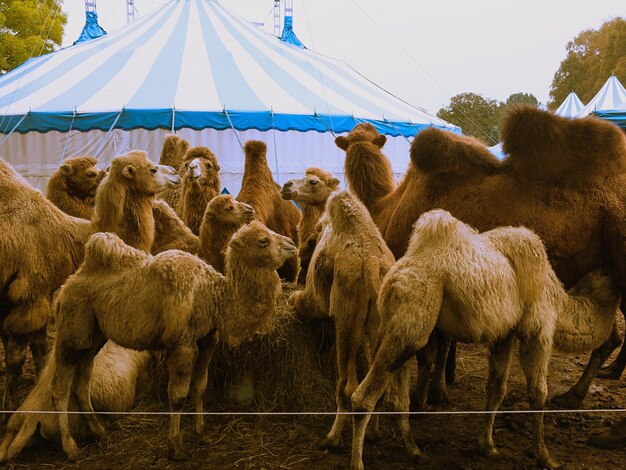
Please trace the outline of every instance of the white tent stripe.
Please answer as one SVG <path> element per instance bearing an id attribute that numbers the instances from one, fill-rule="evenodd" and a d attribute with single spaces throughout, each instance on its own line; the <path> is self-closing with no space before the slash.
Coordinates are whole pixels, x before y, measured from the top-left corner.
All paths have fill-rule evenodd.
<path id="1" fill-rule="evenodd" d="M 619 81 L 616 76 L 611 76 L 605 83 L 595 96 L 591 100 L 576 117 L 583 117 L 588 115 L 595 111 L 602 111 L 616 109 L 624 103 L 626 103 L 626 90 L 622 84 Z"/>

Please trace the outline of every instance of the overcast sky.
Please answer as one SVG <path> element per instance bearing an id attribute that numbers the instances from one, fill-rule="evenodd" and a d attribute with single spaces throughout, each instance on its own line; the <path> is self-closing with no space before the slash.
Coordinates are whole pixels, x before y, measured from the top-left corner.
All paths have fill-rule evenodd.
<path id="1" fill-rule="evenodd" d="M 434 114 L 455 94 L 470 91 L 491 99 L 504 100 L 514 92 L 531 92 L 543 103 L 547 102 L 552 79 L 565 55 L 566 43 L 583 30 L 598 27 L 605 21 L 618 16 L 626 16 L 626 0 L 523 0 L 448 0 L 444 2 L 408 0 L 294 0 L 294 21 L 296 34 L 308 48 L 343 60 L 374 82 L 401 98 Z M 273 31 L 273 0 L 220 0 L 220 4 L 250 21 L 265 23 L 264 30 Z M 126 0 L 96 0 L 101 26 L 109 32 L 126 26 Z M 63 45 L 70 45 L 79 35 L 84 23 L 84 0 L 64 0 L 64 10 L 68 16 Z M 139 15 L 145 15 L 165 4 L 169 0 L 134 0 Z"/>

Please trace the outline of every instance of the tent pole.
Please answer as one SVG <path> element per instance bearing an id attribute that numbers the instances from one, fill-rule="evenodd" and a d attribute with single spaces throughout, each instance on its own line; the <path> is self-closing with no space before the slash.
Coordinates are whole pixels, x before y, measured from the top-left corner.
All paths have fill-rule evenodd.
<path id="1" fill-rule="evenodd" d="M 0 141 L 0 145 L 1 147 L 4 143 L 10 136 L 19 126 L 24 120 L 30 112 L 30 110 L 28 113 L 24 114 L 17 124 L 13 127 L 13 129 Z"/>
<path id="2" fill-rule="evenodd" d="M 230 125 L 234 132 L 242 151 L 244 154 L 243 145 L 238 134 L 226 109 L 224 107 L 223 111 L 225 114 L 230 124 Z"/>
<path id="3" fill-rule="evenodd" d="M 94 155 L 94 157 L 98 158 L 100 153 L 102 150 L 111 132 L 117 123 L 119 119 L 124 111 L 124 108 L 122 108 L 115 119 L 113 123 L 107 132 L 103 139 Z"/>
<path id="4" fill-rule="evenodd" d="M 67 133 L 67 136 L 63 151 L 61 157 L 59 161 L 59 167 L 61 164 L 64 160 L 64 158 L 69 140 L 70 134 L 72 129 L 76 114 L 76 108 L 73 113 L 72 122 L 71 120 L 70 126 Z"/>
<path id="5" fill-rule="evenodd" d="M 277 152 L 276 133 L 276 131 L 274 121 L 274 117 L 273 108 L 269 111 L 271 112 L 272 122 L 273 135 L 274 151 L 275 158 L 276 178 L 278 183 L 280 184 L 279 172 L 279 168 Z"/>

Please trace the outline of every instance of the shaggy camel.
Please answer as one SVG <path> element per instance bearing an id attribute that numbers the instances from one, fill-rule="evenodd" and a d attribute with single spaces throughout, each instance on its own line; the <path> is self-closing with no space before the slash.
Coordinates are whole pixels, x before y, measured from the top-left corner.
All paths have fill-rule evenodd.
<path id="1" fill-rule="evenodd" d="M 158 164 L 172 167 L 176 170 L 182 178 L 184 171 L 183 164 L 185 155 L 191 144 L 186 140 L 174 135 L 169 135 L 165 138 Z M 179 205 L 180 195 L 180 187 L 166 189 L 159 194 L 159 198 L 165 200 L 172 208 L 177 209 Z"/>
<path id="2" fill-rule="evenodd" d="M 552 270 L 541 239 L 528 229 L 508 227 L 495 229 L 481 234 L 443 210 L 433 210 L 418 218 L 405 256 L 398 261 L 384 278 L 377 305 L 382 324 L 377 351 L 369 372 L 352 396 L 353 411 L 371 412 L 387 387 L 395 370 L 405 376 L 395 404 L 397 411 L 409 412 L 409 391 L 408 368 L 402 366 L 412 354 L 425 347 L 435 326 L 447 335 L 460 341 L 486 344 L 490 347 L 489 372 L 486 389 L 486 411 L 496 411 L 504 398 L 515 339 L 519 339 L 520 362 L 527 382 L 529 404 L 532 410 L 543 410 L 547 395 L 547 369 L 552 347 L 578 352 L 601 344 L 612 329 L 619 298 L 608 274 L 596 271 L 583 278 L 568 295 Z M 533 418 L 533 452 L 541 465 L 552 469 L 556 466 L 545 445 L 543 435 L 543 413 L 534 413 Z M 352 469 L 363 469 L 362 454 L 365 429 L 370 415 L 354 415 Z M 485 415 L 478 449 L 487 456 L 497 454 L 492 435 L 495 412 Z M 410 433 L 408 414 L 400 414 L 399 419 L 404 440 L 410 454 L 417 460 L 423 458 Z"/>
<path id="3" fill-rule="evenodd" d="M 182 182 L 180 189 L 180 196 L 177 211 L 183 221 L 195 235 L 199 235 L 202 218 L 208 203 L 220 193 L 219 165 L 215 156 L 207 147 L 194 147 L 186 152 L 181 170 L 183 171 Z"/>
<path id="4" fill-rule="evenodd" d="M 298 314 L 306 317 L 321 318 L 332 318 L 335 322 L 338 378 L 336 388 L 337 413 L 331 430 L 320 444 L 324 447 L 339 447 L 341 435 L 350 410 L 350 398 L 358 383 L 356 363 L 358 349 L 362 346 L 364 335 L 373 345 L 379 324 L 376 302 L 383 277 L 394 263 L 394 258 L 363 204 L 347 190 L 329 196 L 325 215 L 321 219 L 322 231 L 310 265 L 311 275 L 307 276 L 305 289 L 291 294 L 290 301 Z"/>
<path id="5" fill-rule="evenodd" d="M 123 412 L 131 410 L 138 395 L 146 394 L 152 387 L 154 380 L 150 373 L 152 369 L 152 355 L 148 352 L 141 352 L 123 348 L 109 341 L 95 357 L 91 383 L 90 385 L 92 402 L 96 411 Z M 0 463 L 14 459 L 32 440 L 37 430 L 44 438 L 60 442 L 59 422 L 58 417 L 50 412 L 55 410 L 50 389 L 55 366 L 55 352 L 52 351 L 40 378 L 34 388 L 19 408 L 19 412 L 12 415 L 8 423 L 6 435 L 0 444 Z M 83 417 L 78 414 L 71 414 L 69 423 L 77 440 L 84 440 L 92 436 Z M 72 397 L 69 408 L 74 411 L 78 409 L 77 401 Z"/>
<path id="6" fill-rule="evenodd" d="M 624 186 L 626 182 L 626 137 L 613 124 L 594 118 L 571 120 L 532 108 L 518 108 L 509 113 L 502 128 L 503 149 L 510 156 L 500 164 L 483 145 L 472 139 L 431 128 L 418 133 L 411 147 L 411 163 L 400 185 L 394 189 L 389 160 L 380 152 L 385 136 L 377 136 L 374 129 L 361 124 L 347 137 L 337 137 L 337 145 L 346 150 L 346 178 L 351 188 L 366 205 L 392 251 L 399 258 L 405 251 L 414 221 L 423 213 L 433 208 L 442 208 L 481 231 L 509 225 L 530 227 L 544 240 L 550 261 L 559 278 L 568 289 L 585 274 L 607 263 L 622 295 L 626 293 L 626 218 Z M 593 352 L 585 373 L 573 388 L 555 401 L 565 407 L 579 407 L 598 369 L 615 343 L 614 333 L 599 349 Z M 433 395 L 445 398 L 445 384 L 440 359 Z"/>
<path id="7" fill-rule="evenodd" d="M 145 249 L 151 245 L 153 236 L 152 229 L 145 229 L 153 226 L 152 211 L 146 212 L 141 208 L 151 205 L 154 193 L 178 183 L 169 168 L 153 165 L 142 152 L 132 152 L 113 159 L 110 173 L 99 186 L 96 198 L 96 215 L 92 222 L 67 215 L 26 182 L 10 165 L 0 159 L 0 211 L 3 215 L 0 219 L 0 257 L 3 261 L 0 265 L 0 334 L 4 343 L 6 365 L 4 410 L 15 410 L 17 403 L 16 389 L 29 345 L 32 352 L 37 377 L 43 368 L 47 351 L 46 340 L 46 326 L 53 294 L 82 261 L 84 246 L 89 236 L 99 228 L 115 231 L 127 237 L 127 241 Z M 139 227 L 139 235 L 131 234 L 132 227 Z"/>
<path id="8" fill-rule="evenodd" d="M 302 210 L 302 215 L 297 227 L 299 244 L 300 270 L 298 276 L 298 284 L 305 284 L 306 276 L 313 252 L 317 243 L 319 233 L 316 227 L 325 209 L 326 202 L 331 193 L 339 189 L 339 180 L 330 173 L 318 168 L 307 168 L 304 178 L 288 180 L 283 186 L 281 192 L 283 199 L 296 201 Z"/>
<path id="9" fill-rule="evenodd" d="M 94 234 L 86 245 L 84 262 L 76 273 L 68 279 L 58 295 L 56 306 L 58 333 L 56 341 L 56 367 L 52 383 L 53 401 L 58 411 L 62 445 L 69 458 L 76 459 L 79 452 L 70 431 L 67 412 L 70 396 L 73 392 L 92 432 L 102 437 L 106 432 L 94 414 L 90 398 L 89 384 L 94 356 L 108 338 L 123 346 L 139 350 L 164 349 L 168 351 L 166 362 L 169 372 L 168 393 L 171 411 L 179 413 L 191 385 L 191 395 L 195 410 L 195 431 L 200 434 L 204 430 L 203 399 L 207 381 L 208 365 L 219 334 L 228 344 L 235 345 L 258 332 L 267 332 L 272 327 L 274 312 L 281 289 L 280 280 L 275 270 L 297 251 L 291 240 L 271 231 L 256 220 L 239 230 L 230 241 L 226 254 L 226 276 L 222 275 L 193 255 L 177 250 L 171 250 L 152 256 L 126 245 L 113 233 Z M 170 458 L 183 459 L 189 456 L 183 448 L 180 430 L 180 414 L 172 414 L 168 444 Z"/>
<path id="10" fill-rule="evenodd" d="M 199 237 L 193 234 L 176 213 L 164 200 L 157 199 L 153 202 L 152 209 L 154 220 L 155 231 L 154 240 L 150 251 L 152 255 L 171 249 L 178 249 L 193 254 L 197 254 L 199 249 Z"/>
<path id="11" fill-rule="evenodd" d="M 236 199 L 252 206 L 256 213 L 257 218 L 271 229 L 290 238 L 298 245 L 297 225 L 300 219 L 300 213 L 293 202 L 283 200 L 280 194 L 280 187 L 274 180 L 267 162 L 266 154 L 267 148 L 264 142 L 251 140 L 245 143 L 244 147 L 245 157 L 244 172 L 241 189 Z M 296 280 L 298 265 L 297 257 L 288 260 L 279 270 L 280 277 L 292 282 Z"/>
<path id="12" fill-rule="evenodd" d="M 53 174 L 47 184 L 46 197 L 64 212 L 75 217 L 91 220 L 94 214 L 95 194 L 101 180 L 106 175 L 106 171 L 100 169 L 96 166 L 98 162 L 95 158 L 86 156 L 67 159 Z"/>
<path id="13" fill-rule="evenodd" d="M 255 213 L 254 209 L 247 204 L 237 201 L 230 195 L 225 194 L 213 198 L 206 208 L 200 229 L 198 256 L 219 272 L 224 274 L 225 263 L 224 256 L 228 243 L 235 232 L 245 224 L 250 222 L 254 219 Z"/>

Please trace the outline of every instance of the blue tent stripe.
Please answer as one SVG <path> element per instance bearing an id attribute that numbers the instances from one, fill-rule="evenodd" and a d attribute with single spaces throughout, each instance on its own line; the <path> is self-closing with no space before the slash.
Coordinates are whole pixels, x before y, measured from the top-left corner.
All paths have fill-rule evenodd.
<path id="1" fill-rule="evenodd" d="M 266 107 L 258 97 L 252 88 L 244 78 L 245 74 L 240 71 L 220 37 L 216 34 L 215 30 L 211 25 L 205 10 L 199 7 L 199 17 L 202 27 L 202 31 L 206 49 L 212 66 L 211 69 L 213 79 L 219 97 L 222 103 L 228 103 L 229 108 L 238 109 L 265 109 Z"/>
<path id="2" fill-rule="evenodd" d="M 128 108 L 149 108 L 154 106 L 155 96 L 159 96 L 159 102 L 174 105 L 176 91 L 180 76 L 182 56 L 179 52 L 183 50 L 186 38 L 186 30 L 190 9 L 190 3 L 186 1 L 170 38 L 156 59 L 152 68 L 144 81 L 144 85 L 140 87 L 138 91 L 128 102 Z"/>

